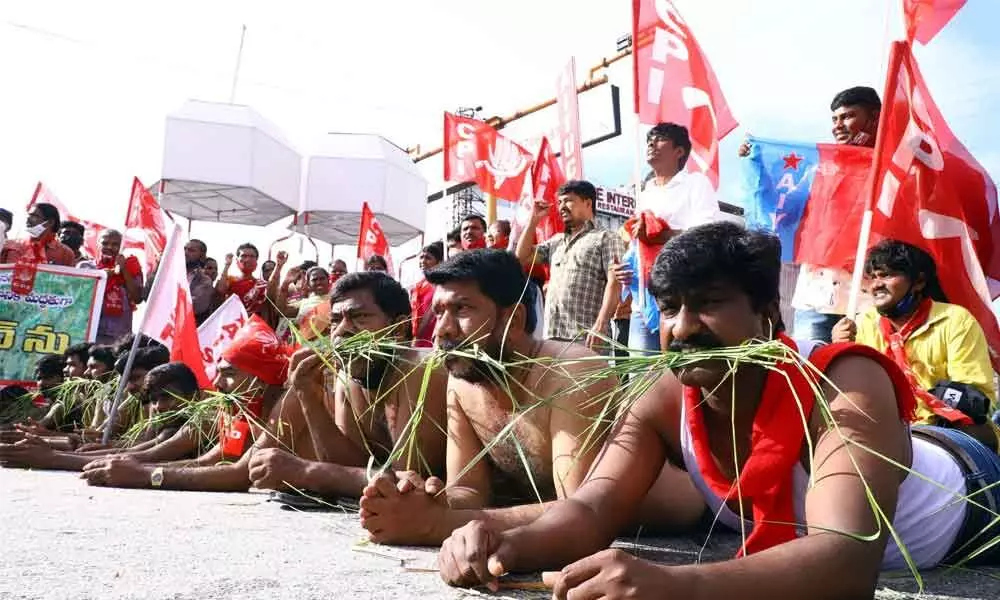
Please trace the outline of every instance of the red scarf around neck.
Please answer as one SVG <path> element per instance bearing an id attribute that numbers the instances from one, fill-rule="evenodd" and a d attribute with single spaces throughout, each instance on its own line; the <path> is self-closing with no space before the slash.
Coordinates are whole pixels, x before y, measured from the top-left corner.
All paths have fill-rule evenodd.
<path id="1" fill-rule="evenodd" d="M 261 423 L 263 412 L 263 406 L 264 400 L 263 396 L 256 396 L 247 400 L 242 407 L 233 407 L 233 415 L 219 414 L 219 435 L 222 445 L 223 459 L 237 459 L 242 456 L 248 446 L 252 441 L 250 420 Z"/>
<path id="2" fill-rule="evenodd" d="M 796 533 L 794 502 L 794 467 L 800 459 L 805 433 L 801 413 L 810 418 L 816 399 L 809 380 L 817 377 L 810 371 L 808 377 L 793 363 L 781 362 L 767 376 L 752 427 L 750 452 L 738 476 L 739 486 L 722 474 L 711 451 L 703 416 L 702 393 L 699 388 L 684 386 L 686 420 L 691 436 L 692 449 L 704 480 L 714 494 L 727 502 L 733 499 L 752 501 L 753 530 L 736 556 L 752 554 L 795 539 Z M 904 377 L 890 360 L 873 348 L 851 343 L 838 343 L 817 348 L 808 359 L 822 373 L 835 358 L 845 354 L 861 355 L 875 360 L 886 370 L 894 384 L 900 419 L 910 422 L 916 404 Z M 791 349 L 798 350 L 795 342 L 781 333 L 778 338 Z M 734 460 L 731 455 L 719 460 Z"/>
<path id="3" fill-rule="evenodd" d="M 951 423 L 959 425 L 973 425 L 973 420 L 962 412 L 949 406 L 921 386 L 910 364 L 905 348 L 905 343 L 914 332 L 926 323 L 930 315 L 933 302 L 930 298 L 924 298 L 920 303 L 914 313 L 902 327 L 897 330 L 891 320 L 885 316 L 879 318 L 879 330 L 887 344 L 886 354 L 901 369 L 913 391 L 920 400 L 924 404 L 939 417 Z"/>
<path id="4" fill-rule="evenodd" d="M 638 275 L 643 282 L 648 282 L 653 264 L 663 245 L 645 242 L 632 235 L 633 228 L 640 220 L 643 222 L 647 238 L 655 238 L 661 235 L 663 231 L 668 230 L 669 226 L 667 222 L 656 216 L 650 211 L 644 211 L 629 218 L 623 226 L 631 239 L 637 242 L 643 272 Z"/>
<path id="5" fill-rule="evenodd" d="M 22 296 L 29 294 L 33 289 L 37 273 L 37 266 L 48 262 L 46 254 L 46 247 L 49 241 L 53 238 L 50 232 L 37 239 L 22 240 L 22 249 L 14 266 L 11 287 L 13 292 Z"/>

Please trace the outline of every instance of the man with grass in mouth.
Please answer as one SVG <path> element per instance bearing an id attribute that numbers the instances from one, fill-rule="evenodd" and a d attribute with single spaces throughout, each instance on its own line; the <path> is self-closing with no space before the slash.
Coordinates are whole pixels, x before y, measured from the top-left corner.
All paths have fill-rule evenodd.
<path id="1" fill-rule="evenodd" d="M 372 540 L 384 543 L 436 545 L 468 521 L 483 519 L 498 530 L 528 523 L 543 513 L 546 502 L 569 496 L 581 484 L 602 443 L 608 424 L 599 420 L 606 405 L 613 415 L 615 379 L 605 372 L 608 364 L 585 346 L 559 340 L 538 341 L 530 336 L 535 324 L 529 322 L 523 295 L 527 280 L 518 260 L 508 252 L 484 249 L 463 252 L 426 273 L 427 280 L 437 286 L 432 305 L 437 321 L 435 334 L 438 346 L 448 352 L 445 362 L 448 369 L 448 435 L 446 487 L 438 478 L 425 481 L 415 476 L 397 483 L 389 478 L 377 478 L 366 488 L 361 503 L 361 519 Z M 664 488 L 682 493 L 687 479 L 678 469 L 666 474 Z"/>
<path id="2" fill-rule="evenodd" d="M 710 350 L 766 339 L 769 349 L 796 350 L 826 377 L 809 376 L 800 362 L 779 361 L 771 368 L 743 362 L 734 367 L 721 359 L 706 359 L 658 374 L 659 379 L 620 419 L 584 484 L 528 525 L 505 531 L 487 520 L 473 522 L 455 531 L 442 547 L 439 563 L 442 577 L 452 585 L 493 585 L 504 572 L 562 569 L 545 575 L 557 598 L 704 598 L 709 599 L 872 598 L 880 569 L 906 569 L 907 561 L 890 532 L 890 522 L 916 569 L 959 560 L 997 535 L 995 530 L 973 539 L 990 524 L 990 516 L 964 500 L 970 495 L 988 507 L 1000 500 L 1000 457 L 957 429 L 909 428 L 915 402 L 905 377 L 890 359 L 872 348 L 854 344 L 800 345 L 782 334 L 779 312 L 780 243 L 777 238 L 730 223 L 715 223 L 692 228 L 668 241 L 654 264 L 650 288 L 662 313 L 667 346 L 671 351 Z M 678 495 L 661 504 L 661 513 L 680 527 L 694 525 L 705 506 L 720 523 L 747 535 L 735 560 L 672 567 L 649 562 L 619 550 L 605 550 L 637 509 L 667 462 L 687 470 L 700 493 L 696 499 Z"/>

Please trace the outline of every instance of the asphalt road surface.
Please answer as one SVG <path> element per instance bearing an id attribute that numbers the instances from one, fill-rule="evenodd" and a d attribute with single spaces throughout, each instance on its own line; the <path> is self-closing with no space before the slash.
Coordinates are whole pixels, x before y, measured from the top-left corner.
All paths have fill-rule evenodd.
<path id="1" fill-rule="evenodd" d="M 91 488 L 70 473 L 25 471 L 0 468 L 0 599 L 115 599 L 226 600 L 433 598 L 547 598 L 543 592 L 504 591 L 496 594 L 447 588 L 432 571 L 436 552 L 432 549 L 402 549 L 360 544 L 365 538 L 355 515 L 340 513 L 306 513 L 282 510 L 263 494 L 225 494 Z M 886 575 L 881 583 L 877 598 L 1000 599 L 1000 571 L 940 571 L 924 574 L 925 594 L 917 597 L 915 579 L 909 574 Z M 649 559 L 678 564 L 694 562 L 702 545 L 699 540 L 674 538 L 623 540 L 618 544 Z M 732 555 L 735 538 L 705 547 L 702 560 L 718 560 Z"/>

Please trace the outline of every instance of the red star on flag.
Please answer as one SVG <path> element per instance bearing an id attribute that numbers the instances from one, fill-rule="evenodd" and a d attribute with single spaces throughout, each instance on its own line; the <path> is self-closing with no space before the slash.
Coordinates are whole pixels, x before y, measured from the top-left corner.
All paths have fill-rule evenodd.
<path id="1" fill-rule="evenodd" d="M 803 157 L 797 155 L 793 152 L 783 157 L 784 165 L 784 169 L 788 169 L 797 170 L 801 161 L 803 160 Z"/>

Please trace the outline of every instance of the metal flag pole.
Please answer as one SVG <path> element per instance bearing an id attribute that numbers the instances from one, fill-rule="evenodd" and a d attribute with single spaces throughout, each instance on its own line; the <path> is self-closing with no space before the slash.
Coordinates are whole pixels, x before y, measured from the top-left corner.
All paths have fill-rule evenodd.
<path id="1" fill-rule="evenodd" d="M 235 102 L 235 98 L 241 65 L 245 39 L 246 29 L 245 23 L 241 29 L 241 34 L 239 46 L 236 63 L 233 75 L 230 97 L 229 98 L 229 103 L 232 104 Z"/>

